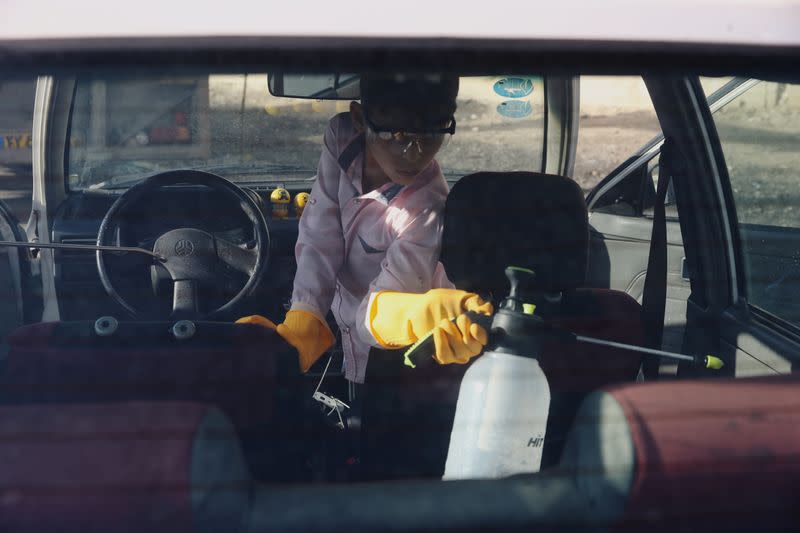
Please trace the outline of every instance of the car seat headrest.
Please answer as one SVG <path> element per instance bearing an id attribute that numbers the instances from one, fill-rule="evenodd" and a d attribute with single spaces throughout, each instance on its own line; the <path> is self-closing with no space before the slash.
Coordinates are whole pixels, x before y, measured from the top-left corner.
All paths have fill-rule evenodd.
<path id="1" fill-rule="evenodd" d="M 536 271 L 536 288 L 548 291 L 565 291 L 582 286 L 585 282 L 588 259 L 588 218 L 582 191 L 573 180 L 559 176 L 529 172 L 484 172 L 465 176 L 454 185 L 447 199 L 445 210 L 441 260 L 451 281 L 460 289 L 485 293 L 489 290 L 496 299 L 509 291 L 504 271 L 506 266 L 526 267 Z"/>

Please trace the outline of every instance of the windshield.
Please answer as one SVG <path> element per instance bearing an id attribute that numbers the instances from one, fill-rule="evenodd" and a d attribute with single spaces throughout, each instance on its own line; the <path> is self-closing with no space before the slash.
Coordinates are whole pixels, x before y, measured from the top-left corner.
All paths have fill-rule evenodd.
<path id="1" fill-rule="evenodd" d="M 241 183 L 253 182 L 280 183 L 313 180 L 317 171 L 325 128 L 333 115 L 350 112 L 350 101 L 310 99 L 273 96 L 267 89 L 267 74 L 211 75 L 189 77 L 82 77 L 78 79 L 70 120 L 69 154 L 67 160 L 68 189 L 73 190 L 98 189 L 126 189 L 154 172 L 176 169 L 196 169 L 209 171 Z M 478 170 L 539 170 L 542 162 L 544 103 L 543 85 L 540 77 L 461 77 L 455 115 L 458 127 L 447 147 L 439 152 L 437 159 L 446 178 L 451 181 Z M 524 85 L 523 99 L 497 88 L 505 79 Z"/>
<path id="2" fill-rule="evenodd" d="M 71 67 L 0 89 L 0 430 L 0 531 L 256 531 L 511 530 L 628 524 L 625 513 L 640 506 L 635 524 L 651 527 L 667 513 L 678 515 L 676 530 L 715 530 L 716 519 L 750 513 L 772 517 L 796 516 L 799 396 L 800 327 L 800 83 L 778 77 L 700 77 L 700 63 L 671 61 L 666 70 L 624 69 L 618 57 L 570 71 L 537 53 L 491 63 L 506 53 L 496 45 L 444 69 L 438 40 L 414 71 L 359 61 L 306 63 L 307 53 L 222 66 L 223 51 L 206 64 Z M 22 183 L 28 183 L 27 208 L 18 210 Z"/>

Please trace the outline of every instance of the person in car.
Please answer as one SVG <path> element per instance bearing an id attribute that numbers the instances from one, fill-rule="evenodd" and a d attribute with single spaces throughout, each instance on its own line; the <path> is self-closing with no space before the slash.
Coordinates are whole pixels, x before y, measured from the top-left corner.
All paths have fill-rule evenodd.
<path id="1" fill-rule="evenodd" d="M 429 77 L 366 75 L 361 78 L 361 103 L 351 102 L 349 112 L 333 116 L 326 131 L 315 184 L 299 225 L 299 235 L 296 247 L 297 273 L 294 282 L 291 309 L 280 326 L 258 315 L 238 320 L 272 327 L 298 351 L 303 373 L 336 341 L 324 318 L 331 308 L 341 333 L 346 379 L 359 383 L 364 381 L 370 347 L 398 348 L 410 345 L 432 331 L 439 363 L 464 363 L 479 353 L 487 341 L 485 330 L 470 321 L 464 312 L 470 310 L 490 314 L 493 309 L 476 295 L 455 289 L 438 261 L 442 227 L 442 214 L 448 187 L 434 156 L 454 132 L 458 77 Z"/>

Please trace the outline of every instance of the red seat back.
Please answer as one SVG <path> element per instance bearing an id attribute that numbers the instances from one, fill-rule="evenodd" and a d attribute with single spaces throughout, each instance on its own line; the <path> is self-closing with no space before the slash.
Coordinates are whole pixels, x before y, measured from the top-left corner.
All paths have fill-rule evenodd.
<path id="1" fill-rule="evenodd" d="M 234 428 L 217 409 L 195 404 L 140 404 L 29 406 L 1 407 L 0 415 L 0 531 L 73 531 L 88 532 L 195 531 L 237 531 L 247 507 L 249 483 Z"/>
<path id="2" fill-rule="evenodd" d="M 635 381 L 641 362 L 641 355 L 636 352 L 601 346 L 579 343 L 568 344 L 554 340 L 545 344 L 539 362 L 547 378 L 551 391 L 551 400 L 542 463 L 543 467 L 553 466 L 559 462 L 569 431 L 573 424 L 579 406 L 591 391 L 619 383 L 629 383 Z M 563 305 L 559 314 L 550 318 L 549 322 L 555 326 L 583 336 L 597 337 L 606 340 L 642 346 L 644 339 L 641 306 L 631 296 L 619 291 L 596 289 L 578 289 L 565 295 Z"/>
<path id="3" fill-rule="evenodd" d="M 258 326 L 215 323 L 197 323 L 197 333 L 189 340 L 178 340 L 171 335 L 169 323 L 121 323 L 117 332 L 109 337 L 97 336 L 92 322 L 38 323 L 20 328 L 9 337 L 10 350 L 5 367 L 0 375 L 0 400 L 4 403 L 84 403 L 118 401 L 188 401 L 214 404 L 223 409 L 238 427 L 249 427 L 269 422 L 274 410 L 276 378 L 280 372 L 298 374 L 296 355 L 275 332 Z"/>
<path id="4" fill-rule="evenodd" d="M 760 530 L 777 527 L 796 527 L 800 522 L 800 374 L 755 379 L 673 382 L 639 386 L 623 386 L 610 391 L 625 412 L 635 450 L 635 472 L 623 527 L 652 530 L 717 530 L 725 528 Z"/>
<path id="5" fill-rule="evenodd" d="M 615 383 L 632 381 L 636 378 L 641 360 L 640 353 L 615 348 L 579 343 L 566 345 L 556 340 L 545 344 L 540 363 L 549 381 L 551 392 L 586 393 Z M 578 289 L 566 295 L 562 313 L 550 318 L 549 322 L 556 327 L 584 336 L 597 337 L 605 340 L 642 346 L 644 342 L 644 333 L 640 304 L 625 292 L 601 289 Z"/>

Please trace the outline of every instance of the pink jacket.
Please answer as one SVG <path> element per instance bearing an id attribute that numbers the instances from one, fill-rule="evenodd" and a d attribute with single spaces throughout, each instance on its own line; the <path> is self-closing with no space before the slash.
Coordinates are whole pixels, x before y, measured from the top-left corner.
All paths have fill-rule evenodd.
<path id="1" fill-rule="evenodd" d="M 363 382 L 370 346 L 379 346 L 369 331 L 366 318 L 371 294 L 384 290 L 419 293 L 435 288 L 453 288 L 438 260 L 441 245 L 442 215 L 448 187 L 437 162 L 433 161 L 409 187 L 390 183 L 366 194 L 362 194 L 363 137 L 358 135 L 347 112 L 332 118 L 324 137 L 324 145 L 312 194 L 300 220 L 296 254 L 297 266 L 292 299 L 292 309 L 309 311 L 323 318 L 331 308 L 341 332 L 345 374 L 350 381 Z"/>

